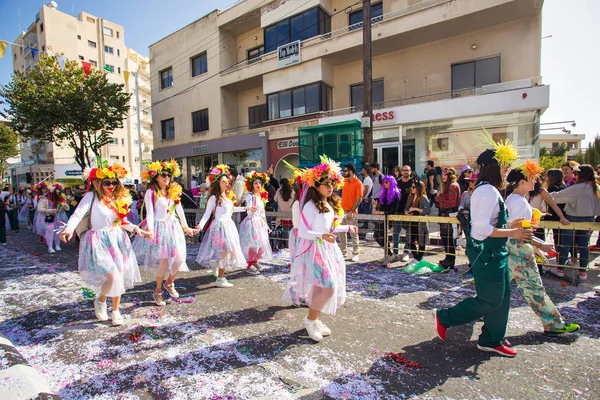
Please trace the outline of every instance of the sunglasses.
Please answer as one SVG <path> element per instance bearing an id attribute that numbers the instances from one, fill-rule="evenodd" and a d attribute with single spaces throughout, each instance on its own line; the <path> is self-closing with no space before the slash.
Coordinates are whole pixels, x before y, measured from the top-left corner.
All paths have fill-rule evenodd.
<path id="1" fill-rule="evenodd" d="M 116 187 L 119 183 L 119 181 L 111 181 L 105 180 L 102 182 L 102 186 L 105 187 Z"/>
<path id="2" fill-rule="evenodd" d="M 416 186 L 413 185 L 412 187 L 411 185 L 411 189 L 416 189 Z"/>
<path id="3" fill-rule="evenodd" d="M 330 182 L 328 183 L 322 183 L 318 186 L 325 186 L 327 188 L 333 188 L 334 186 L 334 184 Z"/>
<path id="4" fill-rule="evenodd" d="M 391 183 L 389 181 L 385 181 L 382 183 L 387 184 L 389 185 Z"/>
<path id="5" fill-rule="evenodd" d="M 171 178 L 172 176 L 172 174 L 165 172 L 163 172 L 159 175 L 163 178 Z"/>

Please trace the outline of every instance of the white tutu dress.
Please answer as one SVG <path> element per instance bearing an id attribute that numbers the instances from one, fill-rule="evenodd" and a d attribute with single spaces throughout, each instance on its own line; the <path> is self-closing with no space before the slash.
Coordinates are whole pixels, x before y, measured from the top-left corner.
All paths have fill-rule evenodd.
<path id="1" fill-rule="evenodd" d="M 135 225 L 139 225 L 141 222 L 140 216 L 137 207 L 139 200 L 133 200 L 131 206 L 130 205 L 130 210 L 127 217 L 130 222 Z"/>
<path id="2" fill-rule="evenodd" d="M 296 245 L 298 240 L 298 228 L 301 222 L 300 218 L 299 201 L 295 201 L 292 205 L 292 217 L 293 227 L 289 233 L 289 248 L 291 265 L 290 272 L 290 277 L 288 285 L 283 294 L 282 299 L 285 303 L 299 306 L 306 301 L 310 287 L 307 282 L 303 277 L 304 269 L 300 263 L 294 262 Z"/>
<path id="3" fill-rule="evenodd" d="M 170 273 L 174 265 L 179 265 L 178 271 L 189 271 L 186 261 L 186 242 L 183 229 L 188 227 L 183 209 L 180 203 L 175 205 L 173 200 L 160 195 L 157 196 L 153 189 L 148 189 L 145 194 L 145 203 L 146 217 L 144 225 L 155 232 L 153 240 L 137 237 L 133 240 L 133 247 L 138 261 L 146 271 L 156 272 L 160 265 L 160 261 L 164 259 L 168 261 Z"/>
<path id="4" fill-rule="evenodd" d="M 48 246 L 50 247 L 54 244 L 60 247 L 60 242 L 58 234 L 54 231 L 61 226 L 61 222 L 66 222 L 66 219 L 61 218 L 66 216 L 66 212 L 62 208 L 60 211 L 50 203 L 48 199 L 44 196 L 38 203 L 36 214 L 42 217 L 38 222 L 37 230 L 36 232 L 45 239 Z M 54 216 L 52 222 L 46 222 L 46 216 Z"/>
<path id="5" fill-rule="evenodd" d="M 241 223 L 239 233 L 242 251 L 245 257 L 248 262 L 255 262 L 265 260 L 270 260 L 272 257 L 272 252 L 269 240 L 269 229 L 266 220 L 266 216 L 264 202 L 253 194 L 249 193 L 246 198 L 246 205 L 250 207 L 256 207 L 256 212 L 248 211 L 247 216 Z"/>
<path id="6" fill-rule="evenodd" d="M 38 211 L 37 211 L 39 203 L 44 196 L 37 195 L 34 201 L 34 206 L 36 210 L 33 221 L 33 232 L 43 237 L 45 234 L 45 225 L 44 221 L 45 219 L 45 215 Z"/>
<path id="7" fill-rule="evenodd" d="M 106 280 L 106 274 L 113 274 L 113 284 L 109 292 L 104 294 L 109 297 L 121 296 L 128 289 L 133 288 L 135 283 L 142 282 L 135 254 L 128 236 L 124 230 L 131 231 L 136 227 L 126 219 L 124 225 L 113 224 L 118 216 L 114 211 L 99 200 L 93 192 L 89 192 L 83 198 L 68 222 L 66 230 L 73 232 L 87 212 L 91 211 L 91 229 L 86 232 L 80 240 L 79 253 L 79 271 L 86 284 L 99 295 L 102 286 Z"/>
<path id="8" fill-rule="evenodd" d="M 348 232 L 349 225 L 341 225 L 334 229 L 334 212 L 328 204 L 328 213 L 320 213 L 313 201 L 308 201 L 303 208 L 304 218 L 300 221 L 298 229 L 298 240 L 294 250 L 294 255 L 292 259 L 292 268 L 294 272 L 290 279 L 286 292 L 290 289 L 290 295 L 284 294 L 284 299 L 291 298 L 293 303 L 296 293 L 305 296 L 306 303 L 311 307 L 312 293 L 314 287 L 329 288 L 333 289 L 333 295 L 320 311 L 334 316 L 337 310 L 346 302 L 346 268 L 344 258 L 337 243 L 330 243 L 321 239 L 323 233 L 339 233 Z"/>
<path id="9" fill-rule="evenodd" d="M 214 219 L 211 224 L 201 243 L 198 255 L 196 261 L 201 265 L 209 267 L 209 261 L 214 260 L 219 262 L 219 266 L 229 270 L 246 267 L 246 261 L 240 245 L 240 241 L 237 229 L 231 215 L 235 212 L 245 212 L 245 207 L 235 207 L 232 201 L 225 198 L 221 198 L 221 204 L 217 205 L 216 198 L 212 195 L 208 200 L 206 210 L 198 226 L 202 230 L 214 212 Z"/>

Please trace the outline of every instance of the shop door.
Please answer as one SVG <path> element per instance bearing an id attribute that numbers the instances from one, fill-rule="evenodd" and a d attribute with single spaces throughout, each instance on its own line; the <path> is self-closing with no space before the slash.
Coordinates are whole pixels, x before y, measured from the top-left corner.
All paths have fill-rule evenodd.
<path id="1" fill-rule="evenodd" d="M 374 160 L 380 164 L 380 172 L 385 175 L 393 175 L 394 167 L 401 165 L 400 152 L 401 145 L 397 143 L 391 145 L 382 145 L 375 147 L 374 152 Z"/>

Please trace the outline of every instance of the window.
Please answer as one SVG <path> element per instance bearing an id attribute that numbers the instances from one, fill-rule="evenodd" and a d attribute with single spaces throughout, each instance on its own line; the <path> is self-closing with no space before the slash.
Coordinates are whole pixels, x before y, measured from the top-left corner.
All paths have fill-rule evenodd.
<path id="1" fill-rule="evenodd" d="M 45 45 L 42 45 L 41 51 L 44 52 L 46 51 L 46 49 Z"/>
<path id="2" fill-rule="evenodd" d="M 260 124 L 266 120 L 267 120 L 267 105 L 265 104 L 251 107 L 248 108 L 249 116 L 249 125 L 255 125 Z"/>
<path id="3" fill-rule="evenodd" d="M 122 156 L 122 162 L 125 162 L 125 156 Z"/>
<path id="4" fill-rule="evenodd" d="M 452 90 L 457 90 L 482 86 L 491 84 L 500 83 L 500 56 L 490 58 L 452 65 Z"/>
<path id="5" fill-rule="evenodd" d="M 105 53 L 114 54 L 114 50 L 113 47 L 107 46 L 105 44 L 104 49 Z"/>
<path id="6" fill-rule="evenodd" d="M 264 34 L 264 51 L 268 53 L 275 50 L 280 46 L 298 40 L 304 40 L 322 34 L 327 33 L 331 31 L 331 17 L 319 7 L 315 7 L 303 13 L 279 22 L 265 29 Z"/>
<path id="7" fill-rule="evenodd" d="M 96 67 L 97 69 L 97 61 L 91 60 L 90 58 L 89 63 L 90 63 L 92 67 Z"/>
<path id="8" fill-rule="evenodd" d="M 95 23 L 95 19 L 90 17 L 86 17 L 86 21 L 91 23 Z"/>
<path id="9" fill-rule="evenodd" d="M 121 142 L 123 147 L 125 145 L 125 141 L 122 137 Z"/>
<path id="10" fill-rule="evenodd" d="M 207 109 L 197 111 L 192 113 L 193 133 L 201 132 L 209 130 L 209 110 Z"/>
<path id="11" fill-rule="evenodd" d="M 116 31 L 116 38 L 119 38 L 120 34 L 119 36 L 119 31 Z"/>
<path id="12" fill-rule="evenodd" d="M 118 74 L 121 74 L 121 69 L 122 68 L 118 67 Z"/>
<path id="13" fill-rule="evenodd" d="M 81 35 L 77 35 L 77 39 L 80 40 L 81 40 Z"/>
<path id="14" fill-rule="evenodd" d="M 165 140 L 166 139 L 173 139 L 175 134 L 174 125 L 174 118 L 170 118 L 172 119 L 162 120 L 161 123 L 161 139 Z"/>
<path id="15" fill-rule="evenodd" d="M 14 59 L 16 62 L 17 57 L 17 53 L 14 53 Z"/>
<path id="16" fill-rule="evenodd" d="M 116 145 L 118 144 L 118 140 L 113 138 L 109 138 L 108 140 L 108 144 L 112 145 Z"/>
<path id="17" fill-rule="evenodd" d="M 103 27 L 103 31 L 104 35 L 112 37 L 113 35 L 113 31 L 112 29 L 107 27 Z"/>
<path id="18" fill-rule="evenodd" d="M 134 140 L 134 145 L 138 145 L 139 143 L 139 141 L 138 140 Z"/>
<path id="19" fill-rule="evenodd" d="M 88 46 L 94 48 L 96 48 L 97 47 L 96 42 L 94 42 L 90 40 L 88 40 Z"/>
<path id="20" fill-rule="evenodd" d="M 169 87 L 173 86 L 173 73 L 172 68 L 168 68 L 168 69 L 161 72 L 160 71 L 161 85 L 161 89 L 169 88 Z"/>
<path id="21" fill-rule="evenodd" d="M 294 116 L 328 110 L 331 108 L 331 88 L 321 82 L 308 85 L 288 90 L 273 94 L 267 95 L 267 114 L 269 120 Z M 260 110 L 253 111 L 259 116 Z"/>
<path id="22" fill-rule="evenodd" d="M 135 162 L 139 162 L 139 157 L 135 157 L 134 160 Z"/>
<path id="23" fill-rule="evenodd" d="M 199 55 L 192 58 L 191 61 L 192 77 L 194 77 L 203 74 L 207 72 L 207 53 L 204 53 Z"/>
<path id="24" fill-rule="evenodd" d="M 84 60 L 84 56 L 79 55 L 79 57 L 78 55 L 79 59 L 83 61 Z"/>
<path id="25" fill-rule="evenodd" d="M 349 30 L 353 30 L 362 28 L 363 14 L 363 9 L 356 11 L 349 14 L 349 23 L 350 27 Z M 374 4 L 371 4 L 371 19 L 372 23 L 379 22 L 382 20 L 383 10 L 383 3 L 382 2 Z"/>
<path id="26" fill-rule="evenodd" d="M 372 82 L 372 100 L 373 104 L 381 103 L 384 102 L 384 80 L 380 79 Z M 355 85 L 351 85 L 350 89 L 351 91 L 351 106 L 354 107 L 362 108 L 363 104 L 363 84 L 357 84 Z"/>
<path id="27" fill-rule="evenodd" d="M 117 155 L 111 155 L 110 158 L 115 160 L 119 160 L 121 158 Z"/>
<path id="28" fill-rule="evenodd" d="M 256 60 L 261 58 L 259 57 L 264 54 L 264 46 L 261 46 L 254 48 L 247 51 L 247 58 L 249 65 L 253 62 L 258 61 Z"/>
<path id="29" fill-rule="evenodd" d="M 117 49 L 117 56 L 121 57 L 120 56 L 120 51 L 121 50 Z"/>
<path id="30" fill-rule="evenodd" d="M 44 25 L 42 22 L 40 25 L 40 32 L 43 32 L 44 30 Z"/>

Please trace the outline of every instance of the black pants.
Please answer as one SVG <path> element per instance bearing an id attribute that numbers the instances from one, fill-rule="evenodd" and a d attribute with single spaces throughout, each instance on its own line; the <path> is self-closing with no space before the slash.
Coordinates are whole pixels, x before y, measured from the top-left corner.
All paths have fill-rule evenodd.
<path id="1" fill-rule="evenodd" d="M 19 231 L 18 209 L 17 209 L 10 211 L 7 213 L 8 215 L 10 227 L 11 230 L 17 232 Z"/>
<path id="2" fill-rule="evenodd" d="M 440 233 L 442 241 L 445 251 L 446 255 L 446 259 L 447 259 L 454 263 L 455 259 L 455 242 L 453 236 L 454 232 L 453 231 L 453 224 L 440 224 Z"/>
<path id="3" fill-rule="evenodd" d="M 426 247 L 425 244 L 421 244 L 419 241 L 419 223 L 409 223 L 410 237 L 410 248 L 413 254 L 414 259 L 418 261 L 422 260 L 424 253 Z"/>
<path id="4" fill-rule="evenodd" d="M 6 243 L 6 226 L 5 212 L 4 210 L 0 210 L 0 243 Z"/>

